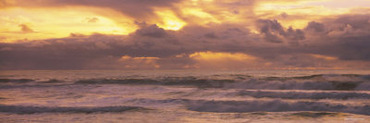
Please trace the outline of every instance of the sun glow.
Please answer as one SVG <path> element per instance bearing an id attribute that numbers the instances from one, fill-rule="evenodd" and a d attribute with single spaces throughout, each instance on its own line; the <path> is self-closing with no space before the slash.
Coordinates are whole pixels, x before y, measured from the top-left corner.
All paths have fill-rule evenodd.
<path id="1" fill-rule="evenodd" d="M 256 58 L 252 56 L 246 54 L 240 53 L 230 53 L 216 52 L 212 52 L 209 51 L 205 52 L 197 52 L 189 55 L 189 57 L 194 59 L 197 60 L 211 61 L 218 60 L 231 60 L 242 61 L 255 60 Z"/>
<path id="2" fill-rule="evenodd" d="M 183 10 L 182 8 L 182 13 L 186 16 L 190 16 L 190 18 L 195 19 L 196 23 L 203 25 L 205 24 L 212 23 L 221 23 L 220 21 L 210 14 L 206 12 L 205 13 L 202 9 L 196 8 L 184 8 Z"/>
<path id="3" fill-rule="evenodd" d="M 127 34 L 133 31 L 131 28 L 123 27 L 118 24 L 113 20 L 104 16 L 87 11 L 81 11 L 77 8 L 70 9 L 66 8 L 62 11 L 59 9 L 32 9 L 13 8 L 0 11 L 0 20 L 3 24 L 0 28 L 0 35 L 7 37 L 6 40 L 2 40 L 2 42 L 12 42 L 18 40 L 32 40 L 52 38 L 60 38 L 69 36 L 71 33 L 86 34 L 98 33 L 107 34 Z M 23 30 L 28 28 L 28 31 Z"/>
<path id="4" fill-rule="evenodd" d="M 255 57 L 247 54 L 241 53 L 217 52 L 214 52 L 208 51 L 206 52 L 197 52 L 189 55 L 189 58 L 194 59 L 196 63 L 192 66 L 186 66 L 186 68 L 191 68 L 218 69 L 239 69 L 242 67 L 241 66 L 249 68 L 261 63 L 263 63 L 262 62 L 258 60 L 259 59 Z M 260 66 L 262 65 L 257 65 Z"/>
<path id="5" fill-rule="evenodd" d="M 154 12 L 159 16 L 159 17 L 161 21 L 161 22 L 158 23 L 158 26 L 167 30 L 178 30 L 185 26 L 186 24 L 186 22 L 182 20 L 175 15 L 175 13 L 170 10 L 164 9 L 160 9 Z"/>
<path id="6" fill-rule="evenodd" d="M 331 61 L 329 60 L 338 60 L 338 58 L 330 56 L 323 55 L 317 54 L 308 54 L 311 56 L 315 58 L 327 60 Z"/>

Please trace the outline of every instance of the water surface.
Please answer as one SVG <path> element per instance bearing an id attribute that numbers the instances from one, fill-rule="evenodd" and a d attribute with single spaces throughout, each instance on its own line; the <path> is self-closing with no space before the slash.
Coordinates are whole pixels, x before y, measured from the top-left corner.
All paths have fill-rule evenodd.
<path id="1" fill-rule="evenodd" d="M 202 122 L 326 122 L 365 122 L 370 120 L 370 70 L 298 70 L 290 71 L 286 70 L 256 71 L 128 71 L 75 71 L 0 71 L 0 121 L 5 122 L 107 122 Z"/>

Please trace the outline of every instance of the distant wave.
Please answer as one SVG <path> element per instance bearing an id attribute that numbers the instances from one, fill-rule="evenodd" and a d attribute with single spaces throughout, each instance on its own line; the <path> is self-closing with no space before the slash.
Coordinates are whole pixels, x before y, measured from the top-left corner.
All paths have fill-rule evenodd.
<path id="1" fill-rule="evenodd" d="M 360 114 L 370 115 L 370 105 L 360 106 L 354 106 L 338 104 L 334 104 L 319 102 L 310 102 L 306 101 L 292 102 L 286 102 L 281 100 L 267 101 L 216 101 L 200 100 L 195 101 L 190 101 L 187 105 L 188 110 L 204 112 L 258 112 L 262 111 L 273 112 L 298 111 L 321 111 L 340 112 Z"/>
<path id="2" fill-rule="evenodd" d="M 59 85 L 0 85 L 0 89 L 7 89 L 22 88 L 42 88 L 55 87 L 59 87 L 68 86 L 71 84 L 63 84 Z"/>
<path id="3" fill-rule="evenodd" d="M 278 99 L 274 100 L 237 100 L 239 101 L 233 100 L 209 100 L 187 99 L 161 99 L 159 100 L 155 99 L 142 98 L 138 99 L 134 99 L 129 101 L 135 105 L 144 106 L 159 105 L 166 106 L 183 105 L 187 109 L 192 111 L 207 112 L 266 112 L 277 112 L 300 111 L 317 111 L 338 112 L 342 112 L 349 113 L 370 115 L 370 105 L 366 104 L 361 104 L 357 105 L 351 104 L 341 104 L 333 102 L 327 102 L 305 101 L 295 101 Z"/>
<path id="4" fill-rule="evenodd" d="M 125 78 L 96 78 L 75 80 L 74 84 L 112 84 L 135 85 L 151 85 L 174 86 L 188 86 L 200 88 L 213 88 L 236 89 L 268 89 L 293 90 L 297 89 L 302 90 L 370 90 L 370 75 L 346 74 L 322 74 L 306 76 L 290 77 L 254 77 L 249 75 L 239 74 L 228 74 L 224 75 L 217 75 L 202 77 L 189 76 L 181 77 L 161 77 L 155 76 L 145 78 L 145 76 Z M 71 80 L 64 80 L 52 79 L 39 81 L 31 79 L 26 78 L 18 79 L 10 79 L 4 78 L 0 80 L 0 88 L 14 88 L 26 86 L 32 86 L 28 85 L 19 86 L 15 84 L 20 83 L 18 84 L 26 83 L 31 83 L 31 81 L 33 85 L 55 85 L 72 84 L 68 82 Z"/>
<path id="5" fill-rule="evenodd" d="M 178 78 L 174 79 L 172 78 L 169 78 L 160 80 L 150 79 L 100 79 L 80 80 L 75 83 L 77 84 L 122 84 L 141 85 L 163 85 L 174 86 L 178 85 L 187 86 L 195 86 L 201 88 L 219 88 L 228 83 L 232 83 L 236 81 L 234 80 L 229 80 L 223 79 L 225 80 L 206 79 L 186 78 Z"/>
<path id="6" fill-rule="evenodd" d="M 122 106 L 118 106 L 98 107 L 48 107 L 28 106 L 20 106 L 4 105 L 0 105 L 0 112 L 6 113 L 25 114 L 45 113 L 101 113 L 118 112 L 122 112 L 136 110 L 144 110 L 147 108 L 138 107 Z"/>
<path id="7" fill-rule="evenodd" d="M 289 102 L 281 100 L 265 101 L 258 100 L 252 101 L 225 101 L 203 100 L 176 99 L 155 100 L 147 99 L 137 99 L 135 100 L 131 100 L 135 103 L 142 104 L 142 105 L 149 104 L 154 104 L 158 103 L 163 104 L 179 104 L 184 105 L 187 109 L 192 111 L 207 112 L 259 112 L 263 111 L 272 112 L 302 111 L 319 111 L 340 112 L 349 113 L 370 115 L 370 105 L 357 106 L 338 104 L 327 103 L 321 102 L 301 101 L 295 102 Z M 51 107 L 29 106 L 0 105 L 0 112 L 5 113 L 24 114 L 47 113 L 116 113 L 128 111 L 132 111 L 149 110 L 148 108 L 139 107 L 135 106 L 118 106 L 96 107 Z"/>
<path id="8" fill-rule="evenodd" d="M 0 79 L 0 83 L 23 83 L 36 81 L 32 79 Z"/>
<path id="9" fill-rule="evenodd" d="M 322 78 L 329 77 L 340 77 L 355 78 L 359 78 L 367 80 L 370 80 L 370 75 L 353 74 L 317 74 L 315 75 L 302 76 L 290 77 L 265 77 L 266 80 L 306 80 Z"/>
<path id="10" fill-rule="evenodd" d="M 278 89 L 287 90 L 291 89 L 314 90 L 370 90 L 370 83 L 368 75 L 355 75 L 346 74 L 342 75 L 318 75 L 296 77 L 271 77 L 257 78 L 246 76 L 251 78 L 241 78 L 238 75 L 237 78 L 231 79 L 208 79 L 192 77 L 172 77 L 152 79 L 89 79 L 81 80 L 74 82 L 77 84 L 117 84 L 140 85 L 153 85 L 176 86 L 192 86 L 200 88 L 227 88 L 250 89 Z M 332 77 L 330 79 L 325 79 L 326 76 Z M 344 76 L 348 81 L 342 79 Z M 330 80 L 336 77 L 339 79 Z"/>
<path id="11" fill-rule="evenodd" d="M 33 79 L 24 78 L 20 79 L 9 79 L 5 78 L 1 79 L 0 77 L 0 83 L 22 83 L 35 82 L 39 82 Z M 42 83 L 59 83 L 64 81 L 62 80 L 54 79 L 50 79 L 46 81 L 39 81 Z"/>
<path id="12" fill-rule="evenodd" d="M 46 81 L 42 81 L 42 83 L 60 83 L 65 81 L 62 80 L 54 79 L 50 79 Z"/>
<path id="13" fill-rule="evenodd" d="M 265 91 L 261 90 L 255 91 L 243 90 L 238 92 L 234 95 L 233 96 L 237 95 L 238 96 L 249 96 L 257 98 L 273 98 L 292 99 L 338 99 L 342 100 L 353 99 L 370 99 L 370 94 L 366 93 L 352 92 L 307 92 L 295 91 L 287 92 L 269 91 Z"/>

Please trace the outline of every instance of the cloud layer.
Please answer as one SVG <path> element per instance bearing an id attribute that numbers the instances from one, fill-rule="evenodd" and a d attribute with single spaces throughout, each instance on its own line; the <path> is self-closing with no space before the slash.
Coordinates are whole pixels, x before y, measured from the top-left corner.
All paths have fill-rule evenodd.
<path id="1" fill-rule="evenodd" d="M 10 43 L 0 43 L 0 69 L 226 69 L 347 69 L 370 68 L 370 12 L 368 8 L 352 8 L 347 12 L 336 14 L 323 15 L 311 13 L 303 13 L 295 14 L 299 7 L 293 6 L 283 13 L 268 10 L 267 4 L 289 5 L 292 1 L 283 1 L 277 2 L 267 0 L 261 1 L 249 0 L 245 1 L 233 0 L 228 2 L 215 0 L 184 1 L 162 0 L 155 2 L 148 0 L 130 0 L 120 1 L 116 0 L 102 1 L 43 0 L 31 3 L 20 0 L 2 0 L 0 12 L 16 8 L 24 8 L 28 9 L 37 8 L 60 8 L 74 6 L 93 7 L 88 11 L 93 11 L 97 8 L 104 10 L 108 8 L 119 13 L 117 17 L 101 12 L 99 17 L 83 17 L 82 21 L 91 24 L 98 24 L 104 22 L 104 18 L 109 18 L 119 25 L 123 16 L 130 18 L 128 25 L 136 28 L 126 35 L 121 35 L 95 32 L 91 34 L 73 32 L 67 37 L 60 37 L 31 40 L 20 40 Z M 18 31 L 0 33 L 8 35 L 0 36 L 1 41 L 11 37 L 10 33 L 22 36 L 33 35 L 42 35 L 43 31 L 38 30 L 36 24 L 31 23 L 18 23 Z M 303 14 L 312 16 L 299 16 Z M 307 2 L 303 0 L 295 2 Z M 261 10 L 261 6 L 266 7 Z"/>

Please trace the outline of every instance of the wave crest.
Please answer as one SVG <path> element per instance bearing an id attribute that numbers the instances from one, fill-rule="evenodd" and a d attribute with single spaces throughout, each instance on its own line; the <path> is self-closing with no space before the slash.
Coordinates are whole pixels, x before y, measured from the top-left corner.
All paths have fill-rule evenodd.
<path id="1" fill-rule="evenodd" d="M 319 102 L 307 102 L 303 101 L 295 102 L 285 102 L 280 100 L 268 101 L 213 101 L 200 100 L 196 101 L 191 101 L 187 106 L 189 110 L 203 112 L 258 112 L 263 111 L 274 112 L 297 111 L 320 111 L 341 112 L 370 115 L 370 105 L 360 106 L 354 106 L 338 104 L 334 104 Z"/>
<path id="2" fill-rule="evenodd" d="M 138 107 L 122 106 L 118 106 L 98 107 L 47 107 L 27 106 L 18 106 L 4 105 L 0 105 L 0 112 L 8 113 L 25 114 L 45 113 L 101 113 L 118 112 L 122 112 L 136 110 L 143 110 L 146 108 Z"/>

